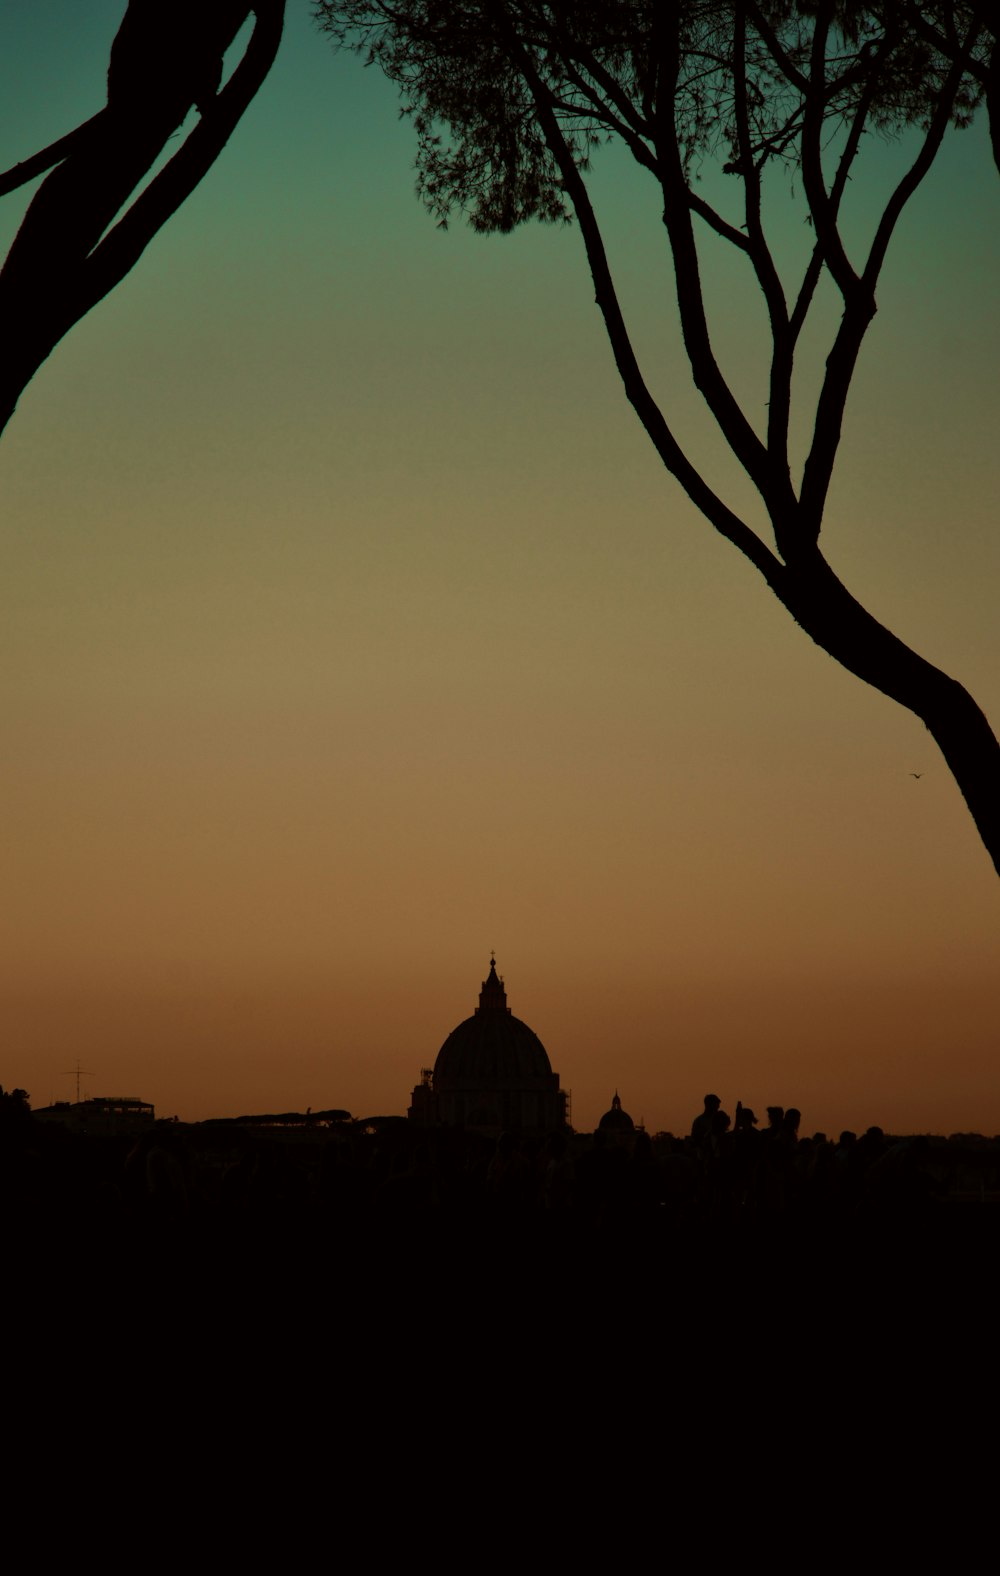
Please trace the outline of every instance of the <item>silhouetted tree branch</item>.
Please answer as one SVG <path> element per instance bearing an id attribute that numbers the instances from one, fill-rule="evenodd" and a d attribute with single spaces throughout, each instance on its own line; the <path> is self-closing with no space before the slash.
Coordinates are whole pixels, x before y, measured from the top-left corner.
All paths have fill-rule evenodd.
<path id="1" fill-rule="evenodd" d="M 64 334 L 124 277 L 165 222 L 187 198 L 215 161 L 270 70 L 283 32 L 284 0 L 172 0 L 131 0 L 110 53 L 107 105 L 98 114 L 0 177 L 0 196 L 49 169 L 26 213 L 0 275 L 0 431 L 6 425 L 25 386 Z M 223 57 L 251 13 L 255 22 L 242 59 L 220 90 Z M 140 190 L 168 142 L 194 106 L 200 117 L 169 162 Z"/>
<path id="2" fill-rule="evenodd" d="M 709 521 L 748 557 L 805 632 L 841 664 L 921 717 L 944 753 L 995 864 L 1000 872 L 1000 746 L 972 696 L 880 624 L 841 583 L 821 553 L 819 539 L 846 406 L 864 336 L 876 312 L 876 288 L 895 225 L 932 165 L 949 126 L 965 126 L 996 89 L 996 35 L 983 6 L 919 4 L 913 0 L 688 0 L 556 0 L 318 0 L 317 18 L 336 43 L 359 51 L 398 84 L 417 133 L 418 192 L 440 224 L 457 208 L 479 231 L 508 230 L 529 218 L 577 220 L 614 357 L 626 392 L 661 459 Z M 614 284 L 586 177 L 594 147 L 611 137 L 620 140 L 657 183 L 673 269 L 678 314 L 691 375 L 712 418 L 766 505 L 773 546 L 726 505 L 686 454 L 646 384 Z M 702 287 L 696 219 L 748 261 L 765 300 L 771 338 L 768 427 L 762 437 L 740 404 L 720 367 Z M 842 298 L 842 314 L 830 345 L 800 480 L 792 478 L 789 445 L 795 351 L 825 270 Z M 840 223 L 843 197 L 869 131 L 914 139 L 914 156 L 873 227 L 866 255 L 854 255 Z M 816 244 L 789 295 L 768 237 L 762 176 L 782 167 L 801 176 Z M 743 225 L 736 227 L 694 188 L 696 166 L 708 158 L 743 182 Z"/>
<path id="3" fill-rule="evenodd" d="M 945 0 L 944 4 L 926 0 L 910 0 L 905 8 L 906 22 L 916 35 L 944 58 L 956 60 L 963 49 L 963 42 L 975 26 L 979 28 L 978 44 L 969 52 L 967 70 L 984 92 L 994 160 L 1000 173 L 1000 20 L 995 0 L 983 0 L 977 4 Z"/>
<path id="4" fill-rule="evenodd" d="M 80 148 L 89 134 L 103 119 L 106 112 L 102 110 L 75 129 L 0 175 L 0 196 L 4 196 L 17 189 L 63 160 L 70 152 Z"/>

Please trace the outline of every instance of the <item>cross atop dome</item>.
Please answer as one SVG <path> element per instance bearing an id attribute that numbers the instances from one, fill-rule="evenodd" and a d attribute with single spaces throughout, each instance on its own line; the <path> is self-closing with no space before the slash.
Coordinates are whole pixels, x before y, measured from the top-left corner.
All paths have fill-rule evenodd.
<path id="1" fill-rule="evenodd" d="M 483 1012 L 509 1012 L 503 980 L 497 974 L 495 964 L 495 952 L 491 952 L 489 976 L 482 983 L 477 1014 Z"/>

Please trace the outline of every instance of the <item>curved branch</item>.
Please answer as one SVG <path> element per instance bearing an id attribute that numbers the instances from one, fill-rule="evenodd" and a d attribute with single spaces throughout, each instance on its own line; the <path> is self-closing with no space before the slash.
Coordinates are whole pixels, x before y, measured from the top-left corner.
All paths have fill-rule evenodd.
<path id="1" fill-rule="evenodd" d="M 896 224 L 903 209 L 929 171 L 938 152 L 953 111 L 955 100 L 965 69 L 966 56 L 962 52 L 954 62 L 939 95 L 929 127 L 918 155 L 891 195 L 876 232 L 863 275 L 865 286 L 873 292 Z"/>
<path id="2" fill-rule="evenodd" d="M 915 652 L 874 617 L 848 591 L 816 548 L 771 588 L 808 636 L 845 668 L 921 718 L 936 741 L 960 789 L 982 839 L 1000 874 L 1000 798 L 996 790 L 1000 777 L 1000 746 L 983 712 L 963 686 Z"/>
<path id="3" fill-rule="evenodd" d="M 788 308 L 780 278 L 765 237 L 762 220 L 760 168 L 754 158 L 751 140 L 747 79 L 745 6 L 739 5 L 736 12 L 733 47 L 734 103 L 740 170 L 744 185 L 744 208 L 749 254 L 767 307 L 773 346 L 769 383 L 767 448 L 775 464 L 788 474 L 788 434 L 790 410 L 792 366 L 792 344 L 789 334 Z"/>
<path id="4" fill-rule="evenodd" d="M 534 100 L 540 126 L 578 219 L 595 288 L 596 301 L 602 313 L 616 364 L 627 396 L 666 468 L 674 475 L 694 503 L 722 535 L 729 539 L 760 571 L 769 584 L 779 581 L 785 569 L 769 547 L 713 492 L 684 453 L 647 387 L 636 359 L 614 285 L 599 226 L 586 187 L 550 105 L 548 92 L 523 45 L 512 35 L 510 45 Z"/>
<path id="5" fill-rule="evenodd" d="M 839 331 L 827 362 L 827 368 L 817 406 L 812 443 L 804 466 L 801 500 L 810 535 L 814 540 L 819 534 L 823 512 L 841 436 L 844 411 L 864 336 L 876 311 L 875 289 L 891 236 L 902 210 L 930 169 L 950 119 L 955 97 L 965 68 L 961 62 L 954 63 L 937 101 L 931 122 L 916 159 L 893 192 L 879 222 L 859 288 L 847 302 Z"/>
<path id="6" fill-rule="evenodd" d="M 801 162 L 804 188 L 818 239 L 823 249 L 824 260 L 845 301 L 855 296 L 860 280 L 846 253 L 826 189 L 822 166 L 822 130 L 825 120 L 826 93 L 825 52 L 829 26 L 828 18 L 820 13 L 816 19 L 812 45 L 809 85 L 806 92 L 801 143 Z"/>
<path id="7" fill-rule="evenodd" d="M 994 161 L 1000 174 L 1000 39 L 993 44 L 986 80 L 986 99 L 988 120 Z"/>
<path id="8" fill-rule="evenodd" d="M 242 9 L 242 17 L 255 11 L 254 27 L 242 59 L 221 91 L 204 95 L 201 117 L 175 155 L 115 222 L 115 217 L 146 176 L 191 103 L 192 84 L 165 79 L 163 92 L 146 98 L 140 93 L 129 94 L 125 107 L 115 107 L 115 100 L 88 124 L 87 137 L 70 136 L 63 160 L 45 179 L 32 200 L 0 274 L 0 342 L 4 358 L 0 372 L 0 429 L 7 423 L 25 386 L 67 331 L 124 277 L 168 218 L 175 212 L 213 164 L 269 71 L 281 39 L 285 0 L 261 0 Z M 241 17 L 236 7 L 227 21 L 234 37 Z"/>
<path id="9" fill-rule="evenodd" d="M 19 163 L 0 175 L 0 197 L 5 196 L 51 168 L 71 154 L 79 151 L 88 137 L 102 121 L 107 112 L 104 109 L 29 158 Z"/>
<path id="10" fill-rule="evenodd" d="M 133 267 L 150 241 L 197 186 L 219 156 L 271 69 L 282 37 L 285 0 L 262 0 L 255 6 L 255 25 L 244 55 L 233 74 L 172 159 L 141 194 L 86 261 L 89 305 L 96 303 Z"/>
<path id="11" fill-rule="evenodd" d="M 663 96 L 668 102 L 659 112 L 656 141 L 664 200 L 663 221 L 667 229 L 674 263 L 677 303 L 685 346 L 695 384 L 702 394 L 726 442 L 763 498 L 777 532 L 786 529 L 794 499 L 787 467 L 776 461 L 751 425 L 723 375 L 714 355 L 702 289 L 699 262 L 688 199 L 689 187 L 684 172 L 676 130 L 676 92 L 678 53 L 676 33 L 663 51 L 670 86 Z M 779 550 L 784 552 L 783 542 L 777 538 Z"/>
<path id="12" fill-rule="evenodd" d="M 688 187 L 687 202 L 690 209 L 701 218 L 718 234 L 743 252 L 750 253 L 750 243 L 746 235 L 723 219 L 711 205 Z"/>

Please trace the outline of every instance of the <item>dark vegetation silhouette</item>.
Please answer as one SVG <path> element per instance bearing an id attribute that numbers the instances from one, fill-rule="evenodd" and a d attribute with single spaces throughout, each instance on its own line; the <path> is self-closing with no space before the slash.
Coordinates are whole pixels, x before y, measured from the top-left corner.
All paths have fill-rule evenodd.
<path id="1" fill-rule="evenodd" d="M 661 1515 L 664 1471 L 676 1496 L 680 1465 L 693 1453 L 714 1500 L 730 1454 L 739 1484 L 763 1456 L 771 1495 L 782 1448 L 820 1478 L 840 1511 L 846 1485 L 860 1474 L 885 1504 L 886 1472 L 906 1458 L 908 1403 L 920 1412 L 912 1434 L 940 1486 L 942 1464 L 981 1434 L 957 1424 L 961 1396 L 983 1421 L 985 1376 L 995 1363 L 993 1326 L 1000 1228 L 1000 1142 L 972 1137 L 896 1139 L 879 1131 L 801 1138 L 782 1110 L 768 1131 L 754 1132 L 753 1112 L 705 1140 L 600 1127 L 594 1134 L 497 1135 L 328 1112 L 315 1124 L 294 1112 L 225 1123 L 156 1123 L 138 1135 L 102 1136 L 43 1121 L 17 1092 L 0 1100 L 0 1194 L 3 1198 L 7 1423 L 33 1473 L 70 1439 L 77 1478 L 92 1460 L 126 1486 L 133 1465 L 144 1517 L 194 1473 L 196 1498 L 214 1502 L 234 1478 L 234 1525 L 259 1530 L 247 1483 L 270 1505 L 287 1466 L 299 1520 L 283 1523 L 303 1543 L 302 1484 L 364 1506 L 373 1488 L 384 1518 L 393 1457 L 425 1495 L 421 1450 L 438 1450 L 459 1511 L 453 1458 L 473 1464 L 468 1501 L 481 1521 L 483 1470 L 495 1474 L 505 1518 L 511 1461 L 525 1463 L 531 1505 L 560 1464 L 607 1473 L 637 1453 L 658 1475 L 648 1503 Z M 38 1444 L 10 1404 L 23 1374 Z M 926 1408 L 941 1396 L 945 1423 L 928 1443 Z M 870 1477 L 863 1452 L 866 1439 L 877 1441 Z M 349 1487 L 356 1456 L 364 1482 Z M 316 1517 L 326 1550 L 329 1518 Z"/>
<path id="2" fill-rule="evenodd" d="M 966 59 L 966 69 L 978 85 L 986 104 L 994 161 L 1000 173 L 1000 14 L 994 4 L 923 3 L 919 0 L 911 0 L 900 6 L 901 24 L 910 28 L 917 46 L 922 44 L 954 63 Z M 970 51 L 965 42 L 976 25 L 981 30 L 979 39 Z"/>
<path id="3" fill-rule="evenodd" d="M 512 1265 L 551 1255 L 581 1264 L 626 1250 L 642 1258 L 650 1275 L 667 1279 L 714 1265 L 723 1242 L 751 1268 L 779 1243 L 782 1253 L 837 1262 L 861 1254 L 924 1254 L 964 1242 L 994 1240 L 1000 1220 L 1000 1142 L 972 1135 L 892 1137 L 873 1124 L 862 1134 L 801 1136 L 799 1110 L 769 1105 L 767 1127 L 740 1101 L 732 1124 L 717 1095 L 708 1095 L 688 1137 L 603 1124 L 591 1135 L 567 1130 L 527 1133 L 426 1126 L 399 1118 L 351 1118 L 346 1110 L 249 1116 L 189 1125 L 169 1120 L 113 1131 L 56 1120 L 57 1108 L 34 1116 L 24 1091 L 0 1092 L 0 1175 L 8 1212 L 22 1242 L 35 1244 L 53 1263 L 78 1252 L 101 1273 L 108 1243 L 122 1268 L 137 1260 L 186 1272 L 208 1256 L 221 1271 L 280 1252 L 288 1261 L 315 1254 L 321 1262 L 416 1254 L 441 1267 L 455 1264 L 454 1254 L 508 1255 Z"/>
<path id="4" fill-rule="evenodd" d="M 508 231 L 528 219 L 577 221 L 603 319 L 625 392 L 661 459 L 708 521 L 747 557 L 804 632 L 840 664 L 920 717 L 938 743 L 996 867 L 1000 870 L 1000 746 L 978 704 L 962 685 L 915 652 L 859 603 L 822 554 L 820 536 L 851 385 L 876 302 L 883 262 L 900 216 L 928 173 L 950 129 L 966 127 L 986 101 L 996 153 L 1000 126 L 996 8 L 972 4 L 857 3 L 853 0 L 679 0 L 557 0 L 319 0 L 318 21 L 338 44 L 358 51 L 397 84 L 417 135 L 418 192 L 440 224 L 459 211 L 477 231 Z M 769 529 L 763 535 L 729 506 L 683 449 L 667 411 L 652 395 L 616 287 L 587 178 L 594 149 L 611 139 L 624 146 L 650 178 L 650 196 L 662 211 L 684 346 L 692 378 L 715 425 L 764 503 Z M 750 271 L 763 298 L 770 333 L 765 422 L 757 424 L 740 404 L 720 365 L 700 269 L 704 245 L 728 246 Z M 904 133 L 913 157 L 859 244 L 844 222 L 850 184 L 877 137 Z M 790 435 L 800 412 L 794 366 L 805 328 L 822 316 L 823 284 L 839 297 L 840 318 L 828 335 L 825 366 L 804 455 L 796 460 Z M 803 194 L 813 244 L 797 271 L 776 250 L 774 217 L 788 201 L 788 182 Z M 741 195 L 735 217 L 706 200 L 698 175 L 709 162 L 731 179 Z"/>
<path id="5" fill-rule="evenodd" d="M 132 269 L 152 239 L 210 169 L 269 72 L 281 40 L 285 0 L 171 0 L 131 0 L 110 51 L 106 105 L 90 119 L 0 176 L 0 195 L 7 195 L 48 170 L 28 209 L 0 273 L 0 432 L 6 426 L 26 385 L 63 336 Z M 223 57 L 252 13 L 254 21 L 242 58 L 222 85 Z M 158 159 L 193 107 L 199 116 L 168 162 L 149 179 Z"/>

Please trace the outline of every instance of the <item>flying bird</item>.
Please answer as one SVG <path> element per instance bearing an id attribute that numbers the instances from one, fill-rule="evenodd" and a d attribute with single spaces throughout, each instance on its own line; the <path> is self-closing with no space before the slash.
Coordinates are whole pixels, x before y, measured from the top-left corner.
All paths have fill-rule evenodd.
<path id="1" fill-rule="evenodd" d="M 910 772 L 909 775 L 918 781 L 924 774 L 922 773 Z"/>

